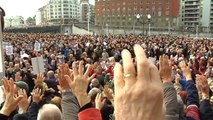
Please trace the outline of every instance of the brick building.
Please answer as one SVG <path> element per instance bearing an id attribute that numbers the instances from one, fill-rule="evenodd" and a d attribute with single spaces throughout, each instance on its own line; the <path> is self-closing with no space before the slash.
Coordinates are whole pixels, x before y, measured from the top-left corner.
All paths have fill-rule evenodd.
<path id="1" fill-rule="evenodd" d="M 136 28 L 142 22 L 144 23 L 147 28 L 147 25 L 145 21 L 147 21 L 146 15 L 150 14 L 152 16 L 151 19 L 151 24 L 152 28 L 168 28 L 167 26 L 169 25 L 174 28 L 179 26 L 179 20 L 180 4 L 180 0 L 96 0 L 95 3 L 95 25 L 100 26 L 104 26 L 109 25 L 109 27 L 114 27 L 121 28 L 123 27 L 128 28 L 132 28 L 136 23 Z M 140 14 L 142 17 L 141 16 L 139 20 L 135 18 L 137 14 Z M 137 22 L 140 21 L 140 23 Z"/>

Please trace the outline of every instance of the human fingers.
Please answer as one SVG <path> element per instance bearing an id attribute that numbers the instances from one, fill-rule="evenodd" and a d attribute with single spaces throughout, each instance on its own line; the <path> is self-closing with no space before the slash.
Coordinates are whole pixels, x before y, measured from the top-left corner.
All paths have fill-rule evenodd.
<path id="1" fill-rule="evenodd" d="M 95 74 L 94 74 L 87 79 L 87 83 L 91 82 L 92 79 L 95 78 Z"/>
<path id="2" fill-rule="evenodd" d="M 22 95 L 22 89 L 21 89 L 19 90 L 18 91 L 18 95 Z"/>
<path id="3" fill-rule="evenodd" d="M 27 98 L 27 94 L 25 89 L 22 89 L 23 96 Z"/>
<path id="4" fill-rule="evenodd" d="M 151 81 L 159 84 L 162 84 L 160 76 L 160 74 L 157 68 L 152 62 L 152 61 L 149 60 L 150 67 L 149 70 L 150 68 L 149 72 L 150 70 L 150 75 Z"/>
<path id="5" fill-rule="evenodd" d="M 20 101 L 22 100 L 23 96 L 24 95 L 20 95 L 14 98 L 15 101 L 14 102 L 16 106 L 17 106 Z"/>
<path id="6" fill-rule="evenodd" d="M 100 99 L 99 95 L 100 97 L 100 93 L 99 92 L 96 96 L 95 102 L 96 101 L 97 103 Z"/>
<path id="7" fill-rule="evenodd" d="M 78 75 L 77 64 L 76 62 L 73 62 L 72 67 L 73 71 L 73 75 L 76 76 Z"/>
<path id="8" fill-rule="evenodd" d="M 42 93 L 42 90 L 40 89 L 39 88 L 38 93 L 41 97 Z"/>
<path id="9" fill-rule="evenodd" d="M 159 59 L 159 66 L 160 72 L 162 70 L 163 66 L 163 56 L 161 55 Z"/>
<path id="10" fill-rule="evenodd" d="M 116 62 L 114 69 L 114 77 L 115 91 L 118 92 L 121 90 L 122 90 L 123 86 L 124 88 L 125 82 L 123 78 L 123 73 L 121 64 L 117 63 Z"/>
<path id="11" fill-rule="evenodd" d="M 78 70 L 79 74 L 79 75 L 83 76 L 84 68 L 83 61 L 80 61 Z"/>
<path id="12" fill-rule="evenodd" d="M 34 92 L 34 95 L 37 96 L 38 94 L 39 88 L 36 88 Z"/>
<path id="13" fill-rule="evenodd" d="M 14 82 L 12 78 L 10 78 L 9 82 L 8 80 L 10 92 L 13 96 L 14 95 L 14 91 L 15 93 L 14 88 Z"/>
<path id="14" fill-rule="evenodd" d="M 32 99 L 32 96 L 29 96 L 28 99 L 28 103 L 30 103 Z"/>
<path id="15" fill-rule="evenodd" d="M 9 91 L 9 86 L 7 80 L 3 79 L 2 81 L 3 87 L 4 85 L 3 89 L 4 93 L 8 93 Z"/>
<path id="16" fill-rule="evenodd" d="M 149 63 L 144 50 L 140 45 L 136 44 L 134 47 L 134 51 L 136 56 L 137 64 L 137 77 L 141 79 L 140 82 L 147 82 L 145 81 L 150 80 L 149 71 Z"/>
<path id="17" fill-rule="evenodd" d="M 74 81 L 72 81 L 69 75 L 65 75 L 64 77 L 65 79 L 68 83 L 71 88 L 73 88 L 74 84 Z"/>
<path id="18" fill-rule="evenodd" d="M 84 76 L 86 79 L 89 75 L 91 69 L 91 65 L 90 64 L 87 68 L 85 74 L 84 72 Z"/>
<path id="19" fill-rule="evenodd" d="M 124 78 L 125 84 L 130 86 L 136 82 L 136 76 L 135 67 L 132 60 L 131 55 L 131 53 L 127 50 L 123 50 L 122 52 L 123 68 Z"/>

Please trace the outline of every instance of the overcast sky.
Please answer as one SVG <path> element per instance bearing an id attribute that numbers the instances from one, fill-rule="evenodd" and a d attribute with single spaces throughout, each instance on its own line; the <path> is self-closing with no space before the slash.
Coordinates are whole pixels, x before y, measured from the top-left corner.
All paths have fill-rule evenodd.
<path id="1" fill-rule="evenodd" d="M 23 16 L 26 20 L 28 17 L 32 17 L 36 14 L 36 10 L 37 12 L 39 8 L 46 4 L 49 0 L 0 0 L 0 6 L 5 10 L 6 14 L 6 19 L 7 17 L 16 16 Z M 90 0 L 91 3 L 94 4 L 94 0 Z"/>

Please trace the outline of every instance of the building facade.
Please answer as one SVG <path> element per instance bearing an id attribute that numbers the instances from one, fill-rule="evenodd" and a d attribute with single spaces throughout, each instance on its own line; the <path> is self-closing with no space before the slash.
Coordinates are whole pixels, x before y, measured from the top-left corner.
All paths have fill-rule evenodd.
<path id="1" fill-rule="evenodd" d="M 90 4 L 88 0 L 81 0 L 80 5 L 80 22 L 88 22 L 88 18 L 89 16 L 89 21 L 92 23 L 94 23 L 95 14 L 94 9 L 94 5 Z"/>
<path id="2" fill-rule="evenodd" d="M 46 25 L 53 24 L 72 24 L 78 22 L 80 17 L 80 13 L 79 8 L 80 10 L 80 5 L 78 1 L 79 0 L 50 0 L 48 4 L 39 9 L 39 10 L 36 17 L 38 20 L 35 21 L 39 22 L 41 23 L 36 23 L 37 25 L 40 24 Z"/>
<path id="3" fill-rule="evenodd" d="M 15 17 L 7 18 L 5 20 L 5 25 L 6 29 L 8 27 L 21 27 L 25 26 L 25 22 L 23 17 L 21 16 L 13 16 Z"/>
<path id="4" fill-rule="evenodd" d="M 206 32 L 211 30 L 212 32 L 213 28 L 213 0 L 182 0 L 182 24 L 183 29 L 188 29 L 186 30 L 195 31 L 198 27 L 199 31 L 201 31 Z"/>
<path id="5" fill-rule="evenodd" d="M 136 27 L 141 25 L 137 21 L 136 15 L 138 14 L 141 16 L 139 20 L 141 22 L 146 21 L 146 17 L 149 13 L 151 15 L 151 19 L 150 22 L 152 26 L 152 28 L 164 28 L 169 25 L 172 27 L 177 27 L 179 23 L 180 2 L 180 0 L 118 0 L 96 0 L 95 3 L 95 25 L 100 26 L 105 26 L 107 25 L 112 27 L 123 28 L 121 27 L 132 28 L 136 23 Z"/>

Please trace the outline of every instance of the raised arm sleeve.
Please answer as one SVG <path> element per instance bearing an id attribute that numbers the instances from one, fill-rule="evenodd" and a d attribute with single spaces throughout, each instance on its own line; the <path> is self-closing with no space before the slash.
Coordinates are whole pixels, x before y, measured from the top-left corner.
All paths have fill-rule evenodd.
<path id="1" fill-rule="evenodd" d="M 166 110 L 166 120 L 177 120 L 179 119 L 178 110 L 179 106 L 178 108 L 177 94 L 175 89 L 173 85 L 173 83 L 169 82 L 168 83 L 164 83 L 163 85 L 164 89 L 164 98 Z"/>
<path id="2" fill-rule="evenodd" d="M 80 106 L 77 99 L 71 91 L 67 91 L 63 93 L 62 96 L 62 100 L 61 104 L 63 116 L 63 120 L 78 120 L 78 114 L 80 107 Z"/>

